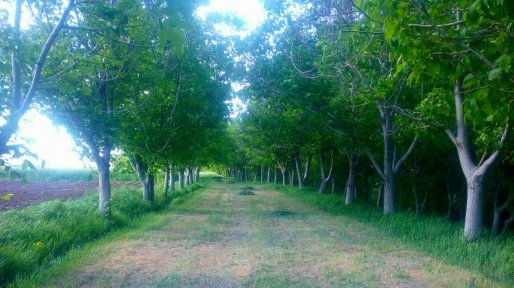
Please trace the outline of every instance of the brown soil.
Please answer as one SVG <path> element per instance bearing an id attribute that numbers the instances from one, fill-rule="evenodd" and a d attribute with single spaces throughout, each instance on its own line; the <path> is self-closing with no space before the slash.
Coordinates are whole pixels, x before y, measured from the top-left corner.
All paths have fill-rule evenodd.
<path id="1" fill-rule="evenodd" d="M 60 181 L 55 182 L 51 181 L 33 181 L 25 184 L 19 181 L 0 181 L 0 196 L 4 196 L 7 194 L 13 194 L 13 196 L 7 200 L 0 200 L 0 211 L 16 208 L 24 208 L 44 201 L 60 199 L 61 200 L 68 200 L 82 197 L 87 191 L 98 189 L 98 182 L 82 182 Z M 113 182 L 113 187 L 127 186 L 140 188 L 138 182 Z"/>

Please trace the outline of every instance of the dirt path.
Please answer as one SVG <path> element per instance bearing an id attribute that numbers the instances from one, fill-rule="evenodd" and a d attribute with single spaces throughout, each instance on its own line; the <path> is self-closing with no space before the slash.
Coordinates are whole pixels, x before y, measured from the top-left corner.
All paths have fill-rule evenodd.
<path id="1" fill-rule="evenodd" d="M 241 188 L 238 184 L 215 183 L 194 200 L 186 203 L 173 212 L 162 216 L 155 225 L 99 248 L 98 255 L 85 260 L 79 267 L 47 286 L 60 287 L 469 287 L 471 281 L 476 277 L 472 287 L 502 287 L 464 269 L 448 265 L 404 247 L 397 247 L 393 241 L 372 228 L 343 217 L 336 217 L 314 209 L 276 192 L 256 189 L 254 196 L 242 196 L 238 194 Z"/>

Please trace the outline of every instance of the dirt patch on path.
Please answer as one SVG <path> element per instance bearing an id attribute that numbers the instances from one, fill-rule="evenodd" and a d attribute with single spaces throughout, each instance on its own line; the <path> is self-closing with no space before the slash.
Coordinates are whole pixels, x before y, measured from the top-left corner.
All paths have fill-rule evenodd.
<path id="1" fill-rule="evenodd" d="M 241 185 L 216 183 L 195 200 L 184 204 L 175 211 L 161 217 L 162 223 L 96 249 L 99 257 L 93 257 L 76 269 L 44 286 L 63 287 L 466 287 L 474 280 L 475 287 L 502 287 L 479 274 L 446 264 L 405 247 L 401 247 L 381 232 L 346 218 L 333 216 L 310 207 L 275 191 L 265 190 L 255 186 L 255 195 L 251 197 L 240 197 Z"/>

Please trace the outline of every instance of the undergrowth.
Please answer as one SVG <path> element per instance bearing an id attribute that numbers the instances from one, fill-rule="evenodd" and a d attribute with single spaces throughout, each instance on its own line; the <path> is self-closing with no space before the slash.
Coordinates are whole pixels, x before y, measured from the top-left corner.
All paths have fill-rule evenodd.
<path id="1" fill-rule="evenodd" d="M 355 203 L 348 206 L 344 205 L 341 195 L 334 194 L 320 195 L 315 190 L 309 189 L 300 190 L 296 188 L 278 186 L 272 185 L 276 190 L 335 215 L 340 215 L 368 225 L 386 233 L 398 243 L 409 246 L 424 252 L 428 255 L 442 259 L 448 263 L 470 269 L 481 273 L 494 280 L 505 284 L 510 287 L 514 287 L 514 239 L 510 237 L 494 237 L 486 232 L 479 240 L 469 243 L 463 239 L 463 228 L 461 224 L 450 223 L 444 218 L 433 216 L 416 216 L 409 212 L 398 212 L 393 215 L 385 216 L 377 208 L 365 203 Z"/>
<path id="2" fill-rule="evenodd" d="M 57 200 L 44 202 L 24 209 L 16 209 L 0 213 L 0 286 L 3 286 L 17 277 L 21 277 L 34 271 L 43 264 L 63 255 L 71 249 L 76 248 L 92 241 L 103 237 L 115 230 L 127 226 L 136 219 L 147 214 L 165 209 L 181 201 L 193 191 L 204 186 L 200 183 L 195 183 L 186 187 L 185 191 L 177 191 L 165 197 L 160 193 L 156 193 L 156 199 L 153 204 L 143 200 L 140 189 L 125 188 L 113 189 L 111 201 L 111 217 L 106 218 L 99 215 L 97 208 L 98 202 L 98 196 L 96 192 L 89 192 L 83 197 L 79 199 L 68 201 Z"/>

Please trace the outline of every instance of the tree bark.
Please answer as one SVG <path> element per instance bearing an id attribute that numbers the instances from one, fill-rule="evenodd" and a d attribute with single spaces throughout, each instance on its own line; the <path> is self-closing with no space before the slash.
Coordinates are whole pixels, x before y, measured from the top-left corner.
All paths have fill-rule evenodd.
<path id="1" fill-rule="evenodd" d="M 513 214 L 505 221 L 502 231 L 502 233 L 507 233 L 509 230 L 511 225 L 514 224 L 514 214 Z"/>
<path id="2" fill-rule="evenodd" d="M 277 170 L 275 166 L 274 168 L 274 185 L 278 184 L 277 183 Z"/>
<path id="3" fill-rule="evenodd" d="M 286 186 L 286 172 L 287 172 L 285 167 L 279 166 L 279 168 L 282 174 L 282 185 L 285 186 Z"/>
<path id="4" fill-rule="evenodd" d="M 260 168 L 260 181 L 261 183 L 264 182 L 264 165 L 261 165 Z"/>
<path id="5" fill-rule="evenodd" d="M 291 187 L 294 187 L 295 171 L 291 169 L 289 169 L 289 183 Z"/>
<path id="6" fill-rule="evenodd" d="M 170 186 L 170 170 L 168 165 L 165 169 L 164 182 L 164 194 L 165 198 L 167 197 Z"/>
<path id="7" fill-rule="evenodd" d="M 499 148 L 495 151 L 486 159 L 484 154 L 483 159 L 477 164 L 475 164 L 475 154 L 468 135 L 468 130 L 465 124 L 463 108 L 464 94 L 462 91 L 462 79 L 457 79 L 454 86 L 455 90 L 454 92 L 456 123 L 456 136 L 448 127 L 445 131 L 457 150 L 461 168 L 466 179 L 467 189 L 467 198 L 465 220 L 464 237 L 469 241 L 473 241 L 479 237 L 483 228 L 483 203 L 485 195 L 483 184 L 485 176 L 499 156 L 500 149 L 507 137 L 510 127 L 510 123 L 507 123 L 499 141 Z"/>
<path id="8" fill-rule="evenodd" d="M 147 173 L 146 179 L 145 182 L 143 199 L 146 201 L 152 202 L 154 201 L 155 189 L 155 179 L 153 174 L 151 173 Z"/>
<path id="9" fill-rule="evenodd" d="M 196 174 L 195 172 L 196 177 L 195 181 L 198 181 L 200 177 L 200 170 L 201 170 L 200 166 L 197 166 L 196 169 Z"/>
<path id="10" fill-rule="evenodd" d="M 179 182 L 179 186 L 178 187 L 179 191 L 183 191 L 184 190 L 185 176 L 185 172 L 184 168 L 180 168 L 179 171 L 179 176 L 178 174 L 179 180 L 178 178 Z"/>
<path id="11" fill-rule="evenodd" d="M 309 154 L 306 161 L 305 168 L 302 180 L 302 184 L 304 187 L 307 182 L 308 177 L 312 161 L 312 154 Z"/>
<path id="12" fill-rule="evenodd" d="M 297 155 L 295 158 L 294 157 L 296 171 L 298 180 L 298 185 L 300 189 L 303 189 L 303 180 L 300 169 L 299 160 Z"/>
<path id="13" fill-rule="evenodd" d="M 270 175 L 271 169 L 268 165 L 267 169 L 268 167 L 267 172 L 267 182 L 269 185 L 270 181 Z"/>
<path id="14" fill-rule="evenodd" d="M 97 163 L 97 166 L 99 174 L 99 204 L 98 206 L 99 212 L 102 216 L 111 215 L 110 202 L 111 192 L 110 177 L 110 173 L 108 165 L 102 164 Z"/>
<path id="15" fill-rule="evenodd" d="M 328 175 L 326 177 L 324 166 L 323 152 L 321 151 L 319 152 L 320 170 L 321 174 L 320 185 L 318 191 L 319 194 L 324 194 L 326 190 L 326 185 L 327 183 L 330 179 L 332 174 L 334 161 L 333 150 L 331 153 L 331 162 Z"/>
<path id="16" fill-rule="evenodd" d="M 170 192 L 172 195 L 175 191 L 175 177 L 173 169 L 170 169 L 169 177 L 170 187 Z"/>
<path id="17" fill-rule="evenodd" d="M 351 205 L 354 201 L 356 194 L 356 189 L 355 182 L 357 171 L 357 166 L 359 158 L 357 154 L 353 153 L 351 153 L 348 157 L 349 165 L 349 169 L 348 176 L 345 188 L 345 204 L 347 205 Z"/>

